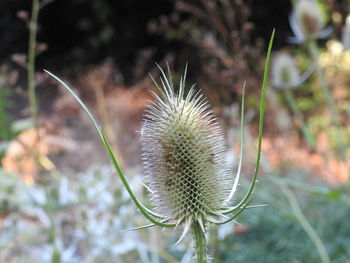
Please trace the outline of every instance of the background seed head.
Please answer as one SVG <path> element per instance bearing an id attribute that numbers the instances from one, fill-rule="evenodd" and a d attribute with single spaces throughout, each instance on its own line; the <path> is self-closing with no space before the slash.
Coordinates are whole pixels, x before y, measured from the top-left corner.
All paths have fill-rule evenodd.
<path id="1" fill-rule="evenodd" d="M 200 217 L 204 218 L 207 214 L 214 213 L 220 208 L 229 191 L 230 179 L 224 156 L 226 150 L 224 138 L 216 120 L 213 116 L 208 104 L 199 93 L 195 94 L 193 87 L 185 98 L 184 93 L 184 81 L 180 85 L 179 93 L 174 92 L 172 84 L 166 84 L 168 80 L 164 79 L 164 84 L 160 96 L 154 94 L 155 100 L 149 108 L 145 117 L 141 134 L 141 140 L 145 170 L 148 183 L 152 191 L 151 197 L 158 212 L 164 215 L 169 219 L 174 221 L 183 219 Z"/>
<path id="2" fill-rule="evenodd" d="M 296 5 L 295 11 L 296 17 L 296 22 L 301 33 L 307 38 L 317 38 L 320 34 L 323 29 L 324 25 L 323 13 L 319 6 L 315 0 L 299 0 Z"/>
<path id="3" fill-rule="evenodd" d="M 299 81 L 299 73 L 294 60 L 293 57 L 286 53 L 280 52 L 274 56 L 274 58 L 272 64 L 272 77 L 272 83 L 275 87 L 282 88 L 289 88 L 297 86 L 297 85 Z"/>

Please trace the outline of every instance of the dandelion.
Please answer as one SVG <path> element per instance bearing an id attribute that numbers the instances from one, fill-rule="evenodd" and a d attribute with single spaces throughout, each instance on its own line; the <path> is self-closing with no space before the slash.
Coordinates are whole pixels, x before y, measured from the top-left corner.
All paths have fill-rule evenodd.
<path id="1" fill-rule="evenodd" d="M 290 41 L 293 42 L 299 43 L 307 40 L 327 37 L 331 33 L 332 29 L 328 28 L 324 29 L 325 23 L 323 13 L 321 9 L 316 0 L 298 0 L 293 12 L 290 18 L 290 24 L 293 32 L 296 38 L 290 38 Z"/>

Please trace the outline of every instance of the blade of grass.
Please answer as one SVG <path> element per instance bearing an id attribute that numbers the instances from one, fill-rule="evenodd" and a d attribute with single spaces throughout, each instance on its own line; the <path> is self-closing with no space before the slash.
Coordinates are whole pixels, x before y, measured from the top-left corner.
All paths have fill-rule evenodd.
<path id="1" fill-rule="evenodd" d="M 312 241 L 318 252 L 322 263 L 330 263 L 331 261 L 328 255 L 327 250 L 324 244 L 320 238 L 316 231 L 309 222 L 304 214 L 294 193 L 287 187 L 283 181 L 275 178 L 274 181 L 275 182 L 280 185 L 282 191 L 286 197 L 298 222 L 300 225 L 304 230 L 309 237 L 311 241 Z"/>

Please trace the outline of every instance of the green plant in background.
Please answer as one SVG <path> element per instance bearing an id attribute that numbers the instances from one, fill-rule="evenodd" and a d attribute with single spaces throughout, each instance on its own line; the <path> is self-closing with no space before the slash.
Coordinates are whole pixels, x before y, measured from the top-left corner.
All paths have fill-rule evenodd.
<path id="1" fill-rule="evenodd" d="M 272 64 L 271 79 L 272 85 L 282 91 L 290 109 L 295 117 L 300 121 L 301 125 L 301 131 L 306 141 L 312 149 L 315 149 L 315 139 L 310 130 L 307 124 L 304 119 L 303 115 L 298 106 L 293 95 L 292 90 L 296 88 L 308 78 L 311 74 L 313 70 L 313 66 L 310 67 L 301 77 L 294 60 L 291 55 L 283 52 L 279 52 L 279 53 L 275 55 Z"/>
<path id="2" fill-rule="evenodd" d="M 316 231 L 309 222 L 304 214 L 296 197 L 293 191 L 290 189 L 285 181 L 275 176 L 271 177 L 270 175 L 271 182 L 277 184 L 280 188 L 282 192 L 285 196 L 297 221 L 309 237 L 315 246 L 320 256 L 321 262 L 325 263 L 329 263 L 331 262 L 325 246 Z"/>
<path id="3" fill-rule="evenodd" d="M 151 255 L 157 253 L 157 257 L 166 259 L 173 258 L 169 262 L 179 262 L 163 249 L 167 246 L 169 238 L 167 234 L 167 241 L 154 250 L 152 246 L 154 229 L 130 232 L 126 236 L 121 230 L 142 223 L 142 218 L 130 202 L 130 198 L 120 189 L 120 182 L 115 183 L 115 177 L 111 166 L 94 166 L 80 173 L 77 179 L 69 179 L 58 173 L 56 178 L 50 174 L 46 174 L 50 183 L 46 186 L 40 185 L 27 185 L 16 175 L 7 173 L 0 169 L 0 216 L 2 220 L 0 227 L 0 262 L 32 262 L 51 263 L 114 262 L 160 262 L 150 260 Z M 142 195 L 144 191 L 139 182 L 140 178 L 129 170 L 127 174 L 132 175 L 129 183 L 138 195 Z M 177 248 L 181 252 L 180 257 L 184 253 L 183 248 Z"/>
<path id="4" fill-rule="evenodd" d="M 5 66 L 1 66 L 0 69 L 0 159 L 2 158 L 9 146 L 11 141 L 21 132 L 32 127 L 32 122 L 30 118 L 26 119 L 14 120 L 12 115 L 10 115 L 9 110 L 14 106 L 11 99 L 14 94 L 13 88 L 18 79 L 18 74 L 10 68 Z M 1 161 L 0 164 L 1 167 Z"/>
<path id="5" fill-rule="evenodd" d="M 8 146 L 9 142 L 16 134 L 12 126 L 11 125 L 11 121 L 8 114 L 7 110 L 11 105 L 9 98 L 12 94 L 12 90 L 8 88 L 9 84 L 9 78 L 10 73 L 7 67 L 1 67 L 0 70 L 0 161 Z M 0 164 L 1 167 L 1 161 Z"/>
<path id="6" fill-rule="evenodd" d="M 37 100 L 35 88 L 36 88 L 35 73 L 35 68 L 36 48 L 37 44 L 36 40 L 38 24 L 38 16 L 40 8 L 40 4 L 39 0 L 32 0 L 32 6 L 31 17 L 29 23 L 29 33 L 28 56 L 27 66 L 28 78 L 28 95 L 30 107 L 30 114 L 35 126 L 37 126 L 38 110 Z"/>
<path id="7" fill-rule="evenodd" d="M 0 137 L 0 161 L 2 158 L 4 153 L 7 148 L 8 144 L 7 141 L 12 137 L 13 133 L 13 132 L 10 127 L 9 123 L 9 119 L 6 110 L 6 109 L 9 105 L 10 107 L 8 97 L 11 93 L 10 90 L 0 85 Z"/>
<path id="8" fill-rule="evenodd" d="M 263 202 L 268 202 L 269 206 L 264 209 L 260 209 L 251 214 L 244 213 L 241 220 L 244 224 L 247 230 L 243 233 L 226 237 L 221 248 L 221 253 L 220 263 L 231 263 L 234 256 L 237 262 L 322 262 L 314 244 L 297 220 L 295 213 L 288 204 L 288 200 L 281 188 L 277 187 L 275 178 L 278 174 L 272 173 L 271 180 L 264 180 L 254 194 Z M 299 172 L 291 172 L 284 178 L 278 177 L 277 179 L 282 180 L 295 196 L 304 215 L 324 244 L 332 263 L 343 263 L 348 261 L 350 254 L 348 247 L 350 240 L 350 225 L 347 219 L 350 215 L 349 199 L 341 189 L 331 189 L 321 181 L 313 181 L 313 185 L 304 183 L 306 174 Z M 299 180 L 292 180 L 289 178 L 297 176 Z M 347 195 L 349 190 L 347 186 Z"/>
<path id="9" fill-rule="evenodd" d="M 179 92 L 175 93 L 170 73 L 168 78 L 162 70 L 162 88 L 157 85 L 161 95 L 154 94 L 156 101 L 150 108 L 148 119 L 143 126 L 142 135 L 143 148 L 145 155 L 146 169 L 150 183 L 151 196 L 157 208 L 163 215 L 154 212 L 144 206 L 136 197 L 123 173 L 103 131 L 97 123 L 88 108 L 72 90 L 61 80 L 50 72 L 45 71 L 62 84 L 74 97 L 85 110 L 97 131 L 110 158 L 118 174 L 130 196 L 143 215 L 153 223 L 140 228 L 152 227 L 156 225 L 162 227 L 184 227 L 179 242 L 191 228 L 195 245 L 197 262 L 202 263 L 208 262 L 206 228 L 208 223 L 223 224 L 230 222 L 243 212 L 252 201 L 251 196 L 255 186 L 260 164 L 260 159 L 268 68 L 274 35 L 273 31 L 269 45 L 266 60 L 260 107 L 259 138 L 256 165 L 255 171 L 250 188 L 244 198 L 237 204 L 233 206 L 231 201 L 236 189 L 240 175 L 240 167 L 231 189 L 227 185 L 229 180 L 222 154 L 224 144 L 216 123 L 201 95 L 192 88 L 186 97 L 184 93 L 186 73 L 181 79 Z M 241 137 L 243 141 L 243 106 L 242 104 Z M 242 163 L 243 147 L 241 147 L 241 161 Z"/>
<path id="10" fill-rule="evenodd" d="M 344 161 L 346 158 L 346 143 L 342 138 L 342 128 L 340 123 L 340 119 L 337 107 L 331 91 L 329 83 L 325 76 L 324 70 L 319 62 L 319 55 L 320 51 L 317 43 L 317 39 L 328 37 L 332 31 L 332 27 L 325 28 L 326 17 L 319 3 L 315 0 L 310 1 L 306 0 L 299 0 L 294 5 L 294 10 L 290 18 L 290 24 L 295 36 L 294 38 L 290 38 L 290 41 L 296 43 L 302 43 L 307 49 L 315 67 L 320 86 L 322 90 L 329 111 L 331 115 L 331 125 L 335 128 L 331 130 L 335 132 L 334 147 L 337 151 L 338 156 Z"/>
<path id="11" fill-rule="evenodd" d="M 0 128 L 1 126 L 0 133 L 0 141 L 7 140 L 9 140 L 12 136 L 12 131 L 10 128 L 9 121 L 10 121 L 7 113 L 6 110 L 10 105 L 9 99 L 8 99 L 11 94 L 11 90 L 7 88 L 0 83 Z"/>

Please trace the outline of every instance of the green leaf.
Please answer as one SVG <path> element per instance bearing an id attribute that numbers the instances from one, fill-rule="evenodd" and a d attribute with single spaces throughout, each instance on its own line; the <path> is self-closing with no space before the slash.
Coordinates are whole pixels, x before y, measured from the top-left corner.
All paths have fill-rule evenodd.
<path id="1" fill-rule="evenodd" d="M 269 44 L 268 49 L 267 55 L 265 63 L 264 74 L 262 89 L 261 99 L 260 106 L 259 130 L 258 139 L 258 145 L 256 165 L 254 175 L 252 181 L 252 183 L 248 192 L 239 204 L 238 204 L 233 208 L 225 212 L 224 213 L 224 214 L 228 214 L 233 212 L 241 208 L 247 202 L 251 195 L 255 187 L 256 182 L 260 166 L 261 152 L 262 137 L 263 127 L 264 116 L 265 106 L 265 101 L 267 86 L 268 75 L 269 69 L 270 60 L 273 42 L 275 33 L 275 29 L 274 29 L 271 36 Z"/>
<path id="2" fill-rule="evenodd" d="M 118 175 L 127 191 L 137 207 L 145 217 L 153 223 L 159 226 L 164 227 L 175 227 L 175 224 L 169 224 L 157 221 L 151 216 L 156 214 L 146 208 L 136 197 L 126 179 L 119 164 L 104 133 L 102 129 L 97 122 L 88 108 L 75 92 L 64 82 L 59 78 L 47 70 L 43 70 L 47 73 L 61 84 L 62 84 L 64 88 L 70 92 L 70 93 L 85 111 L 90 119 L 100 138 L 110 159 L 116 170 Z"/>

